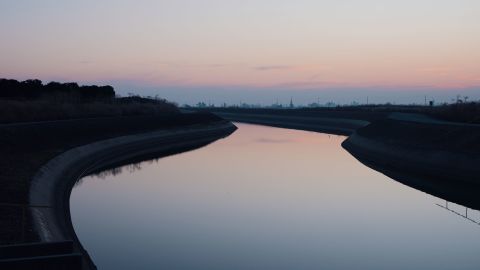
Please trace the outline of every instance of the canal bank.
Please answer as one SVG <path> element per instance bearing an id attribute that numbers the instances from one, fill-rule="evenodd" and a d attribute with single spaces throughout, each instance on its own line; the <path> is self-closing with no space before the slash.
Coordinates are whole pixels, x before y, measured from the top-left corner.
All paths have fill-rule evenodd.
<path id="1" fill-rule="evenodd" d="M 282 115 L 262 114 L 240 113 L 215 112 L 215 114 L 223 118 L 233 121 L 253 124 L 257 124 L 275 127 L 312 131 L 340 135 L 350 135 L 360 128 L 367 126 L 370 122 L 365 120 L 348 118 L 320 117 L 303 116 L 293 115 Z"/>
<path id="2" fill-rule="evenodd" d="M 3 185 L 0 209 L 2 213 L 1 236 L 2 244 L 15 244 L 39 242 L 59 242 L 73 240 L 73 252 L 83 254 L 84 265 L 93 270 L 94 266 L 89 260 L 88 256 L 79 243 L 72 228 L 69 213 L 69 197 L 71 189 L 80 176 L 119 164 L 134 158 L 168 155 L 197 148 L 229 135 L 237 128 L 229 122 L 210 114 L 179 114 L 175 115 L 86 119 L 0 126 L 2 138 L 1 143 L 3 147 L 2 172 L 0 179 Z M 11 258 L 7 258 L 4 263 L 11 263 Z"/>
<path id="3" fill-rule="evenodd" d="M 238 130 L 229 137 L 197 150 L 182 154 L 122 167 L 108 172 L 83 178 L 73 190 L 70 203 L 72 219 L 77 234 L 99 269 L 140 269 L 144 270 L 171 269 L 187 270 L 194 269 L 299 269 L 303 270 L 324 269 L 452 269 L 473 270 L 478 268 L 480 258 L 475 253 L 480 244 L 480 231 L 478 225 L 438 206 L 446 204 L 443 200 L 405 186 L 363 165 L 340 146 L 345 137 L 312 132 L 236 123 Z M 468 218 L 479 220 L 480 212 L 468 209 Z M 449 202 L 449 208 L 462 213 L 466 209 Z"/>
<path id="4" fill-rule="evenodd" d="M 345 140 L 342 145 L 347 151 L 364 164 L 391 177 L 400 182 L 438 197 L 476 209 L 480 209 L 479 191 L 480 187 L 480 167 L 480 146 L 478 142 L 480 137 L 480 127 L 476 125 L 459 125 L 459 123 L 418 121 L 406 118 L 400 119 L 394 115 L 388 118 L 359 129 Z"/>
<path id="5" fill-rule="evenodd" d="M 34 229 L 38 234 L 42 242 L 56 242 L 68 240 L 74 240 L 74 250 L 85 255 L 85 264 L 91 266 L 87 269 L 94 269 L 94 265 L 89 258 L 87 253 L 82 247 L 75 233 L 71 222 L 69 200 L 71 190 L 78 179 L 91 173 L 137 157 L 154 154 L 159 156 L 182 152 L 200 147 L 227 136 L 235 130 L 235 126 L 228 122 L 221 122 L 203 126 L 193 126 L 166 131 L 160 131 L 149 133 L 122 137 L 106 140 L 75 148 L 64 153 L 47 163 L 33 179 L 30 194 L 30 204 L 42 207 L 32 207 L 32 213 Z"/>
<path id="6" fill-rule="evenodd" d="M 346 150 L 361 162 L 370 167 L 390 176 L 398 181 L 423 191 L 475 209 L 480 209 L 480 201 L 477 196 L 480 185 L 480 169 L 478 165 L 480 161 L 480 125 L 441 121 L 420 114 L 400 113 L 392 113 L 378 117 L 374 120 L 366 119 L 362 114 L 355 118 L 356 114 L 324 117 L 289 115 L 280 115 L 218 112 L 216 114 L 232 121 L 303 130 L 321 132 L 348 136 L 342 145 Z"/>

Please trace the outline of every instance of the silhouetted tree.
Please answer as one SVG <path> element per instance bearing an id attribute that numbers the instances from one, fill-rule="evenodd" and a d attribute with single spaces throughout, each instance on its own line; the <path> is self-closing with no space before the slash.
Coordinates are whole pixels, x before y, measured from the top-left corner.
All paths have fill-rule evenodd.
<path id="1" fill-rule="evenodd" d="M 65 83 L 53 82 L 43 85 L 41 80 L 33 79 L 20 82 L 16 80 L 0 79 L 0 98 L 5 99 L 13 99 L 26 100 L 35 99 L 43 97 L 50 98 L 56 98 L 60 97 L 64 100 L 71 100 L 88 101 L 102 99 L 109 99 L 115 97 L 115 92 L 112 86 L 80 86 L 74 82 Z"/>

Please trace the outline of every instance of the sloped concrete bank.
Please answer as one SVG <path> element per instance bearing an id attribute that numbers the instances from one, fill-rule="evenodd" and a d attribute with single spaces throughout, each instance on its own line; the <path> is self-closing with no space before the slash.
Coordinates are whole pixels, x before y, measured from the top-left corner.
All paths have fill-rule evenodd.
<path id="1" fill-rule="evenodd" d="M 480 126 L 467 126 L 443 124 L 433 124 L 385 119 L 358 130 L 343 142 L 342 146 L 351 154 L 361 162 L 370 167 L 385 174 L 402 183 L 441 198 L 476 209 L 480 209 L 480 153 L 479 148 Z"/>
<path id="2" fill-rule="evenodd" d="M 141 156 L 156 155 L 163 155 L 181 152 L 209 144 L 234 132 L 236 128 L 232 123 L 225 121 L 219 121 L 208 125 L 196 125 L 169 130 L 158 131 L 109 139 L 74 148 L 54 158 L 41 168 L 32 181 L 30 189 L 29 200 L 34 229 L 42 242 L 56 242 L 68 240 L 74 240 L 74 250 L 83 254 L 83 269 L 97 269 L 81 245 L 74 231 L 70 216 L 69 199 L 74 184 L 82 177 L 91 173 Z"/>
<path id="3" fill-rule="evenodd" d="M 385 166 L 401 168 L 406 172 L 418 172 L 425 176 L 434 176 L 440 179 L 455 179 L 462 182 L 476 184 L 480 184 L 479 170 L 478 166 L 480 163 L 480 156 L 471 156 L 464 154 L 438 150 L 417 149 L 374 140 L 367 138 L 355 133 L 343 142 L 342 146 L 353 155 L 363 160 L 368 160 Z"/>
<path id="4" fill-rule="evenodd" d="M 349 135 L 359 128 L 367 126 L 370 122 L 363 120 L 340 118 L 319 117 L 297 116 L 274 115 L 262 114 L 232 113 L 218 112 L 213 112 L 217 115 L 227 120 L 247 123 L 264 125 L 283 128 L 297 129 L 302 130 L 320 132 L 339 135 Z"/>

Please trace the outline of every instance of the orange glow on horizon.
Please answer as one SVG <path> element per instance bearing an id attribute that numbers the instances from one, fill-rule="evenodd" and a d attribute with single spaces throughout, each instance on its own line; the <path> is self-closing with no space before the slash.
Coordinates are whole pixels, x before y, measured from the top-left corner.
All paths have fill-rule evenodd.
<path id="1" fill-rule="evenodd" d="M 306 89 L 377 87 L 375 88 L 467 88 L 480 86 L 480 19 L 480 2 L 464 0 L 454 1 L 436 1 L 434 8 L 429 1 L 381 1 L 373 0 L 328 2 L 302 0 L 297 3 L 271 0 L 248 2 L 240 4 L 234 1 L 167 1 L 145 3 L 145 5 L 104 1 L 100 6 L 94 3 L 47 3 L 43 5 L 30 1 L 20 3 L 0 4 L 0 23 L 5 26 L 0 31 L 2 42 L 0 46 L 1 76 L 20 79 L 33 78 L 47 79 L 52 78 L 75 81 L 130 81 L 139 85 L 183 87 L 222 87 Z"/>

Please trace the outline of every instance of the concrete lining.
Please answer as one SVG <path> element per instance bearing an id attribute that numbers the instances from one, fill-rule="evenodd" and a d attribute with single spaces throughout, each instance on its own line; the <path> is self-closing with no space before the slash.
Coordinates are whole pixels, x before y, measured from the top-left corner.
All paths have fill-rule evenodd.
<path id="1" fill-rule="evenodd" d="M 141 134 L 125 136 L 101 141 L 78 147 L 65 152 L 51 160 L 40 169 L 33 179 L 30 187 L 29 202 L 35 231 L 38 235 L 42 242 L 53 242 L 69 240 L 74 240 L 74 251 L 83 253 L 83 269 L 97 269 L 81 245 L 74 231 L 70 215 L 69 200 L 71 191 L 75 183 L 82 177 L 90 173 L 106 167 L 144 155 L 180 152 L 202 146 L 229 135 L 237 129 L 231 122 L 221 121 L 209 125 L 197 125 L 169 130 L 163 130 Z"/>
<path id="2" fill-rule="evenodd" d="M 355 132 L 359 128 L 367 126 L 370 122 L 362 120 L 339 118 L 318 117 L 296 116 L 283 116 L 263 114 L 251 114 L 235 113 L 213 112 L 217 115 L 223 118 L 231 121 L 235 121 L 247 123 L 258 124 L 276 127 L 296 129 L 311 131 L 322 132 L 339 135 L 349 135 Z"/>
<path id="3" fill-rule="evenodd" d="M 403 147 L 377 140 L 373 140 L 355 133 L 342 143 L 343 147 L 359 160 L 366 160 L 380 164 L 401 168 L 406 171 L 421 173 L 422 175 L 444 179 L 453 179 L 457 182 L 464 182 L 472 184 L 480 184 L 478 176 L 478 164 L 480 164 L 480 156 L 473 157 L 458 153 L 450 152 L 439 150 L 430 150 L 416 149 L 412 147 Z"/>

